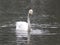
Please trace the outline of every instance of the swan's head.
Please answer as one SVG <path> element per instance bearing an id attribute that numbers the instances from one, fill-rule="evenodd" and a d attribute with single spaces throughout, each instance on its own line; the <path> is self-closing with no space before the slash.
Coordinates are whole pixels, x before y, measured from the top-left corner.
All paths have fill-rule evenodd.
<path id="1" fill-rule="evenodd" d="M 33 13 L 33 9 L 30 9 L 29 12 L 30 15 L 34 14 Z"/>

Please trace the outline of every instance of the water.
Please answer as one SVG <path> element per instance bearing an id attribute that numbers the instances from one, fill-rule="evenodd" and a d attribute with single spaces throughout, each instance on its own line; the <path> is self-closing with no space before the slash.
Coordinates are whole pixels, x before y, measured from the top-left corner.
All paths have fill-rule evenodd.
<path id="1" fill-rule="evenodd" d="M 30 45 L 60 45 L 60 23 L 57 22 L 60 22 L 59 18 L 60 20 L 59 13 L 60 15 L 59 10 L 59 5 L 58 7 L 59 3 L 58 2 L 60 1 L 57 2 L 53 0 L 49 1 L 51 0 L 46 1 L 48 0 L 37 0 L 39 1 L 35 0 L 30 0 L 32 1 L 28 0 L 24 1 L 26 0 L 14 0 L 16 1 L 12 0 L 4 1 L 5 0 L 0 0 L 0 4 L 1 2 L 0 7 L 0 45 L 26 45 L 26 41 L 25 42 L 20 40 L 26 40 L 28 39 L 24 37 L 22 38 L 20 38 L 16 36 L 16 29 L 15 31 L 16 27 L 15 23 L 18 21 L 28 21 L 26 20 L 27 18 L 28 11 L 31 5 L 32 9 L 33 7 L 34 13 L 31 17 L 31 24 L 32 28 L 31 26 L 32 30 L 31 35 L 31 40 Z M 57 5 L 57 9 L 56 7 Z M 24 43 L 21 43 L 22 42 Z"/>
<path id="2" fill-rule="evenodd" d="M 31 35 L 31 40 L 30 45 L 60 45 L 59 41 L 60 43 L 60 28 L 56 28 L 58 27 L 54 28 L 50 28 L 45 26 L 41 26 L 42 24 L 39 25 L 37 22 L 37 24 L 33 23 L 31 25 L 32 30 Z M 10 23 L 1 25 L 0 28 L 0 45 L 17 45 L 17 37 L 20 42 L 18 42 L 18 45 L 26 45 L 26 41 L 25 42 L 23 41 L 23 43 L 19 43 L 22 42 L 21 40 L 26 40 L 28 39 L 26 38 L 20 38 L 16 36 L 16 33 L 15 28 L 16 28 L 15 24 L 16 20 L 14 23 Z M 40 32 L 39 33 L 39 31 L 40 31 Z"/>

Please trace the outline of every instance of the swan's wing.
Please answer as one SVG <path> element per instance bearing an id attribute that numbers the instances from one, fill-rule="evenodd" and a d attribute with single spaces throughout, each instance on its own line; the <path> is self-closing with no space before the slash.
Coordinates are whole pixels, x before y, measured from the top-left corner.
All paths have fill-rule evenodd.
<path id="1" fill-rule="evenodd" d="M 20 30 L 24 30 L 27 31 L 28 29 L 28 23 L 27 22 L 23 22 L 19 21 L 21 22 L 16 22 L 16 29 Z"/>

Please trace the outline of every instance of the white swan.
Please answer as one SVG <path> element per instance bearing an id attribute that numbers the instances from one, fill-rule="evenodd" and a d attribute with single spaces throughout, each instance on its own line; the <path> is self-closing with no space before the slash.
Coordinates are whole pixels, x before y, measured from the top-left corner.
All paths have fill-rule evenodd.
<path id="1" fill-rule="evenodd" d="M 29 16 L 33 14 L 33 10 L 31 8 L 28 13 L 27 20 L 27 22 L 22 21 L 16 22 L 16 33 L 17 37 L 27 37 L 29 32 L 31 28 L 29 27 L 31 27 L 30 24 L 30 20 Z"/>

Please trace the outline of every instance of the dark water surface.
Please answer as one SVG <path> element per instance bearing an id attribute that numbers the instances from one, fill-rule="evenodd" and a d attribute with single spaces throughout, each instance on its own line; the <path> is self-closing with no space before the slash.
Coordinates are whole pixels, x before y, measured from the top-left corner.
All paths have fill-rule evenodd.
<path id="1" fill-rule="evenodd" d="M 31 40 L 30 45 L 60 45 L 60 28 L 42 28 L 37 25 L 38 24 L 32 24 L 32 29 L 37 30 L 35 29 L 42 30 L 44 32 L 42 34 L 32 35 L 31 36 Z M 22 45 L 26 45 L 26 44 L 18 42 L 18 44 L 17 43 L 16 39 L 17 40 L 15 29 L 16 28 L 14 24 L 8 24 L 10 25 L 6 24 L 7 26 L 2 25 L 4 26 L 0 26 L 0 45 Z M 23 38 L 22 38 L 22 40 L 27 40 Z M 21 41 L 20 38 L 19 41 Z M 38 32 L 37 31 L 37 33 L 38 33 Z M 53 33 L 55 34 L 52 34 Z"/>
<path id="2" fill-rule="evenodd" d="M 60 16 L 60 10 L 58 9 L 60 9 L 59 5 L 60 7 L 60 2 L 57 0 L 30 0 L 32 1 L 28 0 L 0 0 L 0 4 L 1 2 L 0 7 L 0 45 L 27 45 L 16 41 L 17 39 L 15 30 L 16 26 L 15 23 L 18 21 L 27 21 L 27 17 L 28 11 L 31 7 L 34 11 L 33 15 L 31 16 L 30 17 L 32 28 L 33 30 L 37 30 L 37 29 L 42 31 L 44 33 L 41 34 L 31 35 L 31 40 L 30 45 L 60 45 L 60 19 L 59 21 L 60 17 L 59 14 Z M 22 40 L 25 40 L 27 38 L 22 38 Z M 20 39 L 18 36 L 19 40 L 20 42 Z M 38 33 L 37 31 L 36 33 Z"/>

